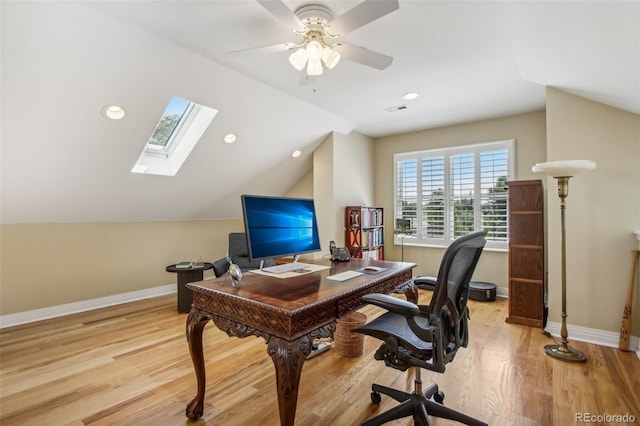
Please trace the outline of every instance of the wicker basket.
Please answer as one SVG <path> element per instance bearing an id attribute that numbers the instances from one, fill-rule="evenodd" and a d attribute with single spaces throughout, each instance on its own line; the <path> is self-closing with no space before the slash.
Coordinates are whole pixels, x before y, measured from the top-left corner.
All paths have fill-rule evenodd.
<path id="1" fill-rule="evenodd" d="M 366 315 L 359 312 L 352 312 L 338 320 L 334 336 L 335 348 L 340 355 L 350 357 L 358 356 L 362 354 L 364 350 L 364 334 L 356 333 L 351 332 L 351 329 L 364 325 L 367 319 Z"/>

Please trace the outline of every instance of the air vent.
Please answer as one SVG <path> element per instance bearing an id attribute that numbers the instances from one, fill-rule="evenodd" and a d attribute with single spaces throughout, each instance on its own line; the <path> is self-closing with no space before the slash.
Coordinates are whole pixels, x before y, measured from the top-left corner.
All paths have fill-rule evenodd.
<path id="1" fill-rule="evenodd" d="M 404 110 L 408 108 L 407 105 L 401 104 L 403 105 L 392 106 L 394 107 L 385 108 L 386 111 L 391 112 Z"/>

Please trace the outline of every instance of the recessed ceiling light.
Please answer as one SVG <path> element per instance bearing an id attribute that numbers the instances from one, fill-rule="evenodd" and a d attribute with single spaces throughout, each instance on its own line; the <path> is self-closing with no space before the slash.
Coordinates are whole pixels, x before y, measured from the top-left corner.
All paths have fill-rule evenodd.
<path id="1" fill-rule="evenodd" d="M 237 136 L 235 134 L 231 133 L 227 134 L 226 134 L 223 139 L 224 143 L 230 144 L 235 142 L 237 140 Z"/>
<path id="2" fill-rule="evenodd" d="M 420 97 L 420 94 L 416 92 L 410 92 L 403 94 L 402 97 L 403 100 L 414 100 Z"/>
<path id="3" fill-rule="evenodd" d="M 114 120 L 119 120 L 123 118 L 126 114 L 126 112 L 123 107 L 116 105 L 108 105 L 103 108 L 103 114 L 108 118 Z"/>
<path id="4" fill-rule="evenodd" d="M 299 157 L 302 153 L 302 151 L 300 150 L 296 150 L 291 154 L 293 158 L 295 158 Z"/>

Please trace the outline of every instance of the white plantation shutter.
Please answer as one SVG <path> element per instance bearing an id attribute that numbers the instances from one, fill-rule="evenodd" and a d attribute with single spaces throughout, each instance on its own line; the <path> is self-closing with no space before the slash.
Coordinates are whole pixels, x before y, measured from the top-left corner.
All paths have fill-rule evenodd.
<path id="1" fill-rule="evenodd" d="M 398 160 L 395 164 L 396 169 L 395 198 L 395 217 L 410 220 L 410 227 L 414 230 L 417 217 L 416 209 L 417 205 L 418 182 L 417 179 L 418 174 L 417 169 L 417 159 Z"/>
<path id="2" fill-rule="evenodd" d="M 474 166 L 474 153 L 464 153 L 466 154 L 450 155 L 450 168 L 449 191 L 450 195 L 449 208 L 449 239 L 452 240 L 460 236 L 466 235 L 474 230 L 475 169 Z"/>
<path id="3" fill-rule="evenodd" d="M 427 238 L 444 240 L 445 236 L 446 223 L 445 218 L 445 181 L 444 156 L 435 156 L 437 157 L 423 158 L 421 161 L 421 174 L 422 190 L 421 195 L 422 217 L 420 230 L 422 238 Z"/>
<path id="4" fill-rule="evenodd" d="M 487 229 L 487 247 L 507 248 L 506 182 L 514 178 L 514 140 L 433 150 L 395 154 L 394 216 L 396 220 L 410 221 L 411 235 L 402 236 L 403 242 L 411 244 L 446 246 L 456 238 L 478 229 Z"/>
<path id="5" fill-rule="evenodd" d="M 488 237 L 494 241 L 502 241 L 507 242 L 507 202 L 506 183 L 507 179 L 502 177 L 508 176 L 508 165 L 506 148 L 497 150 L 480 152 L 480 167 L 482 171 L 480 177 L 480 183 L 481 195 L 480 199 L 481 209 L 481 220 L 482 228 L 488 230 Z"/>

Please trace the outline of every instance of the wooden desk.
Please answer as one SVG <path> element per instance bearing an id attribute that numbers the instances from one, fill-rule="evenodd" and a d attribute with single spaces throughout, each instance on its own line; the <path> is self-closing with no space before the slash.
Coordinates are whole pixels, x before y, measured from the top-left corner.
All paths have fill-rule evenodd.
<path id="1" fill-rule="evenodd" d="M 335 263 L 329 269 L 286 279 L 249 273 L 243 274 L 242 281 L 237 287 L 232 287 L 230 279 L 220 278 L 191 283 L 186 286 L 193 291 L 193 304 L 186 323 L 187 340 L 197 379 L 197 396 L 187 405 L 186 414 L 189 419 L 194 420 L 202 417 L 206 382 L 202 338 L 205 325 L 211 320 L 230 336 L 245 337 L 253 335 L 264 338 L 267 345 L 267 352 L 272 358 L 276 372 L 277 392 L 281 425 L 294 425 L 300 376 L 305 359 L 311 351 L 313 339 L 333 336 L 338 318 L 362 306 L 360 299 L 365 294 L 378 293 L 403 292 L 409 300 L 417 303 L 417 290 L 412 281 L 412 270 L 416 265 L 412 263 L 353 259 L 349 262 Z M 343 282 L 327 280 L 326 276 L 349 270 L 357 269 L 367 265 L 381 266 L 389 269 L 374 275 L 365 274 Z M 238 371 L 244 367 L 239 364 Z"/>

